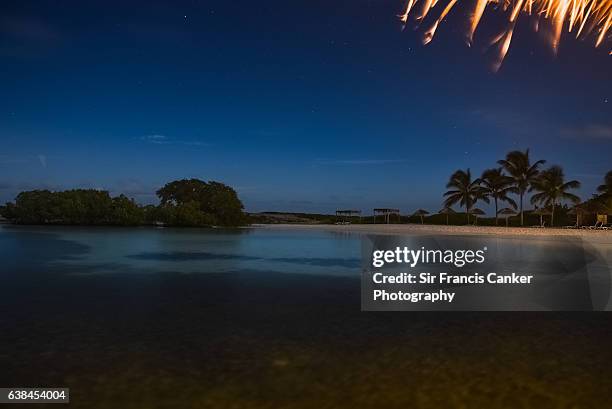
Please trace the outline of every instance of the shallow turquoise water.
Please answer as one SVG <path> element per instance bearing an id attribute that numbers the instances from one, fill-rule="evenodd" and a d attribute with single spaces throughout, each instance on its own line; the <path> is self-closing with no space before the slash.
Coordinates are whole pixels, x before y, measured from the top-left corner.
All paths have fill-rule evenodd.
<path id="1" fill-rule="evenodd" d="M 77 274 L 130 273 L 150 273 L 169 272 L 192 273 L 255 271 L 357 276 L 360 270 L 360 241 L 358 235 L 345 235 L 321 231 L 274 231 L 258 229 L 229 229 L 225 230 L 195 229 L 117 228 L 93 227 L 21 227 L 5 226 L 0 228 L 0 258 L 11 261 L 4 264 L 4 268 L 12 267 L 21 270 L 60 270 Z"/>
<path id="2" fill-rule="evenodd" d="M 263 273 L 300 274 L 359 278 L 362 265 L 362 235 L 355 233 L 344 233 L 315 229 L 268 229 L 258 228 L 228 229 L 73 227 L 1 226 L 0 234 L 0 278 L 10 278 L 5 284 L 13 284 L 18 279 L 27 286 L 37 277 L 48 279 L 58 274 L 79 276 L 112 275 L 122 277 L 129 275 L 157 275 L 167 273 L 192 274 L 246 273 L 258 277 Z M 610 275 L 611 246 L 606 243 L 592 243 L 576 237 L 518 237 L 430 235 L 414 234 L 401 236 L 368 236 L 371 242 L 386 249 L 407 246 L 411 248 L 448 248 L 465 249 L 488 248 L 487 262 L 480 267 L 483 272 L 509 273 L 522 272 L 541 275 L 543 287 L 526 288 L 524 297 L 509 291 L 523 291 L 523 288 L 500 289 L 502 296 L 510 300 L 532 299 L 531 291 L 538 294 L 545 309 L 553 308 L 544 296 L 552 286 L 566 288 L 555 293 L 566 294 L 561 298 L 566 309 L 610 309 L 612 286 Z M 440 265 L 419 265 L 419 271 L 430 271 L 435 273 Z"/>

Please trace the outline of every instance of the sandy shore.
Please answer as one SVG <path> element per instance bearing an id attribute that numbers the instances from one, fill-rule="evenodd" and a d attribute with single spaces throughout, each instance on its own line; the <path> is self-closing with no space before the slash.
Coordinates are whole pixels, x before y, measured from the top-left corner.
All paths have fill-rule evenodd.
<path id="1" fill-rule="evenodd" d="M 612 231 L 580 229 L 546 228 L 529 227 L 519 228 L 512 227 L 474 226 L 458 226 L 403 224 L 393 224 L 329 225 L 321 224 L 317 225 L 279 224 L 258 224 L 251 227 L 262 229 L 291 229 L 318 230 L 342 233 L 375 234 L 405 235 L 418 234 L 476 235 L 517 236 L 553 237 L 554 236 L 577 237 L 612 243 Z"/>

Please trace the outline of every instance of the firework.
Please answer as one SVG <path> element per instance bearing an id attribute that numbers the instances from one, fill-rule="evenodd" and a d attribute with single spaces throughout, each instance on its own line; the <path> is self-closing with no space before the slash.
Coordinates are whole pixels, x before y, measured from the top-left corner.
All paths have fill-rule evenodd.
<path id="1" fill-rule="evenodd" d="M 476 0 L 469 16 L 469 22 L 466 38 L 467 45 L 472 45 L 475 32 L 488 6 L 502 9 L 507 15 L 507 23 L 498 35 L 494 36 L 489 45 L 497 48 L 496 55 L 493 65 L 494 70 L 499 69 L 509 49 L 516 22 L 521 15 L 533 16 L 535 20 L 534 29 L 538 31 L 541 21 L 545 23 L 550 27 L 550 31 L 546 37 L 555 54 L 558 48 L 561 35 L 564 28 L 578 38 L 584 38 L 593 37 L 595 47 L 601 47 L 609 38 L 609 33 L 612 22 L 612 0 Z M 419 24 L 423 23 L 434 7 L 438 4 L 438 0 L 409 0 L 403 14 L 399 16 L 402 22 L 406 24 L 411 16 Z M 423 43 L 427 44 L 432 40 L 439 25 L 460 0 L 449 0 L 433 22 L 424 30 Z"/>

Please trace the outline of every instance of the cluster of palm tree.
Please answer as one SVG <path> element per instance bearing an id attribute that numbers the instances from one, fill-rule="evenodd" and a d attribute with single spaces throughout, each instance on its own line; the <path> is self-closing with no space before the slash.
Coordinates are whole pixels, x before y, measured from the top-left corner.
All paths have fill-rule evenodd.
<path id="1" fill-rule="evenodd" d="M 610 171 L 605 175 L 604 180 L 604 184 L 598 186 L 597 190 L 603 199 L 612 199 L 612 171 Z"/>
<path id="2" fill-rule="evenodd" d="M 482 210 L 475 208 L 476 202 L 481 201 L 487 203 L 494 202 L 495 212 L 495 222 L 497 226 L 499 215 L 520 214 L 520 225 L 524 226 L 524 199 L 527 193 L 535 192 L 531 197 L 531 203 L 550 209 L 551 226 L 554 222 L 554 215 L 555 209 L 563 201 L 569 201 L 576 204 L 580 202 L 580 198 L 568 190 L 580 188 L 580 182 L 574 180 L 565 182 L 565 176 L 561 167 L 555 165 L 542 171 L 541 167 L 547 162 L 541 159 L 531 163 L 529 150 L 509 152 L 504 159 L 498 161 L 499 167 L 485 170 L 479 178 L 473 179 L 470 170 L 458 170 L 452 174 L 447 185 L 448 190 L 444 195 L 445 199 L 444 206 L 448 209 L 457 204 L 466 209 L 467 220 L 469 225 L 471 214 L 483 214 Z M 598 188 L 602 191 L 612 191 L 612 171 L 606 175 L 606 183 Z M 510 206 L 503 209 L 497 208 L 503 201 Z M 518 204 L 510 197 L 511 193 L 518 196 Z"/>

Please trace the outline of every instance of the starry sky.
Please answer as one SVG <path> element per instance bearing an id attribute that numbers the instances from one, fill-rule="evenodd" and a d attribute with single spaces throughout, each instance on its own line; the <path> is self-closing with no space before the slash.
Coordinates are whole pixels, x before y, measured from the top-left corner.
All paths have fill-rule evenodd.
<path id="1" fill-rule="evenodd" d="M 591 41 L 579 41 L 565 34 L 556 57 L 526 22 L 519 22 L 508 56 L 499 72 L 492 73 L 486 43 L 500 17 L 493 11 L 481 23 L 474 47 L 464 45 L 465 12 L 452 13 L 428 46 L 421 45 L 422 30 L 403 29 L 396 16 L 404 8 L 403 0 L 349 1 L 288 0 L 255 1 L 8 1 L 3 2 L 0 24 L 0 202 L 12 200 L 18 191 L 33 189 L 99 188 L 129 195 L 141 203 L 157 203 L 153 192 L 169 180 L 188 177 L 220 181 L 235 187 L 248 210 L 331 212 L 339 208 L 399 207 L 405 214 L 419 208 L 438 211 L 449 175 L 456 169 L 469 167 L 477 176 L 511 150 L 531 148 L 533 158 L 564 166 L 567 175 L 584 183 L 578 194 L 588 199 L 612 164 L 612 60 L 607 48 L 594 49 Z"/>

